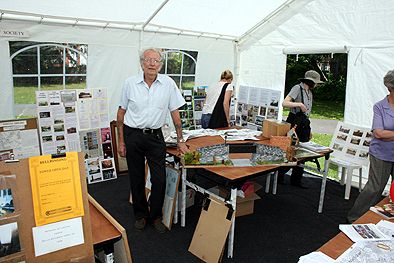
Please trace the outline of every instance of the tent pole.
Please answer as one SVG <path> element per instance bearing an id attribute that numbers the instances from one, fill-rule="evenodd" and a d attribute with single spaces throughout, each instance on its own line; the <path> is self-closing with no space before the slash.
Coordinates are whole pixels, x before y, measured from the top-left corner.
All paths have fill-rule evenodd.
<path id="1" fill-rule="evenodd" d="M 234 41 L 234 66 L 235 64 L 234 71 L 234 97 L 236 93 L 237 95 L 238 85 L 238 78 L 240 74 L 239 72 L 240 66 L 240 56 L 239 47 L 239 43 L 238 41 Z"/>

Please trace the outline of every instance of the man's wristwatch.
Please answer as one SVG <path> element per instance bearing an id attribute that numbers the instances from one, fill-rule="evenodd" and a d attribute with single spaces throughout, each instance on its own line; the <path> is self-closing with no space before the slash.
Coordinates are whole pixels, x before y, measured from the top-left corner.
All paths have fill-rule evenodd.
<path id="1" fill-rule="evenodd" d="M 186 141 L 182 138 L 180 139 L 179 139 L 178 143 L 185 143 Z"/>

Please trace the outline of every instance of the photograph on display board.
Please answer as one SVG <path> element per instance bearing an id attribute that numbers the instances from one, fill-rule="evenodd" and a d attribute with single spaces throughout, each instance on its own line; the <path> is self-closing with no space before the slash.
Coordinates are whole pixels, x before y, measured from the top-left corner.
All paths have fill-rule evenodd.
<path id="1" fill-rule="evenodd" d="M 11 188 L 7 188 L 3 189 L 0 188 L 0 219 L 3 217 L 7 216 L 15 212 L 14 201 Z"/>
<path id="2" fill-rule="evenodd" d="M 102 151 L 100 147 L 99 148 L 100 138 L 99 130 L 97 129 L 92 129 L 94 130 L 81 131 L 79 132 L 80 138 L 81 149 L 85 154 L 86 158 L 93 158 L 102 156 Z"/>
<path id="3" fill-rule="evenodd" d="M 3 150 L 5 151 L 0 151 L 0 161 L 3 161 L 11 159 L 12 153 L 12 151 L 10 150 Z"/>
<path id="4" fill-rule="evenodd" d="M 64 103 L 71 103 L 76 101 L 76 91 L 61 91 L 60 95 L 61 97 L 61 101 Z"/>
<path id="5" fill-rule="evenodd" d="M 264 116 L 257 115 L 255 120 L 255 124 L 259 126 L 263 126 L 262 125 L 265 118 Z"/>
<path id="6" fill-rule="evenodd" d="M 104 159 L 111 158 L 113 158 L 112 146 L 111 143 L 106 143 L 102 144 L 102 146 Z"/>
<path id="7" fill-rule="evenodd" d="M 278 108 L 273 108 L 269 107 L 267 113 L 267 119 L 277 119 L 278 117 Z"/>
<path id="8" fill-rule="evenodd" d="M 47 111 L 43 112 L 39 112 L 39 117 L 42 118 L 50 118 L 51 117 L 51 113 Z"/>
<path id="9" fill-rule="evenodd" d="M 332 148 L 335 150 L 342 151 L 343 150 L 343 146 L 339 144 L 335 143 L 337 144 L 334 144 Z"/>
<path id="10" fill-rule="evenodd" d="M 359 130 L 354 130 L 353 132 L 353 136 L 362 137 L 364 133 L 363 131 Z"/>
<path id="11" fill-rule="evenodd" d="M 0 225 L 0 258 L 3 257 L 16 253 L 21 251 L 21 248 L 19 236 L 18 226 L 16 222 L 12 222 L 14 223 L 3 224 L 5 225 Z"/>
<path id="12" fill-rule="evenodd" d="M 204 103 L 204 100 L 206 99 L 194 99 L 194 107 L 195 111 L 202 111 Z"/>
<path id="13" fill-rule="evenodd" d="M 41 132 L 43 133 L 48 132 L 52 132 L 52 128 L 49 124 L 48 126 L 41 126 Z"/>
<path id="14" fill-rule="evenodd" d="M 103 178 L 103 180 L 115 179 L 116 177 L 116 172 L 114 168 L 110 169 L 104 170 L 102 170 Z"/>
<path id="15" fill-rule="evenodd" d="M 92 96 L 91 92 L 84 91 L 80 91 L 78 94 L 78 97 L 79 99 L 92 98 Z"/>
<path id="16" fill-rule="evenodd" d="M 111 142 L 111 135 L 110 128 L 108 127 L 106 128 L 101 128 L 101 137 L 102 143 L 106 143 Z"/>
<path id="17" fill-rule="evenodd" d="M 99 159 L 97 158 L 91 158 L 93 159 L 89 159 L 85 160 L 87 173 L 88 182 L 91 183 L 97 182 L 103 180 L 101 171 Z"/>
<path id="18" fill-rule="evenodd" d="M 267 108 L 263 106 L 260 107 L 259 115 L 264 116 L 266 116 L 267 112 Z"/>
<path id="19" fill-rule="evenodd" d="M 56 135 L 55 137 L 56 141 L 64 141 L 65 139 L 64 135 Z"/>
<path id="20" fill-rule="evenodd" d="M 74 113 L 75 113 L 75 106 L 74 105 L 72 106 L 67 106 L 63 107 L 65 108 L 65 112 L 66 114 L 69 113 L 67 114 Z"/>
<path id="21" fill-rule="evenodd" d="M 101 160 L 101 163 L 102 169 L 107 169 L 115 167 L 113 165 L 113 159 L 103 159 L 105 160 Z"/>
<path id="22" fill-rule="evenodd" d="M 56 152 L 57 154 L 61 154 L 66 153 L 66 146 L 64 145 L 57 145 L 56 148 Z"/>

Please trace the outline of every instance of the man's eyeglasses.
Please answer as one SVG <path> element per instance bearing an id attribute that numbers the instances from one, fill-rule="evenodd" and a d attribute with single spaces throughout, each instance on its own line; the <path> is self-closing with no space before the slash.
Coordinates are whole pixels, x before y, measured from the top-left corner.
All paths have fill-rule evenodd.
<path id="1" fill-rule="evenodd" d="M 143 58 L 143 61 L 146 63 L 150 63 L 157 64 L 161 63 L 161 60 L 160 59 L 150 58 Z"/>

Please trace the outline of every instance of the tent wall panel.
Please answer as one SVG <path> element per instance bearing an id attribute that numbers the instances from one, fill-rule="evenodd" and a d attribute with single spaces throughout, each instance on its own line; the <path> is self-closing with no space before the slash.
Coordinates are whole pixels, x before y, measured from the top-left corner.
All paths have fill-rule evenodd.
<path id="1" fill-rule="evenodd" d="M 253 32 L 241 42 L 242 58 L 240 67 L 241 71 L 240 79 L 248 82 L 248 71 L 265 74 L 273 69 L 284 70 L 282 59 L 272 59 L 269 64 L 256 64 L 256 61 L 264 61 L 269 53 L 274 58 L 282 57 L 284 50 L 301 50 L 318 50 L 321 54 L 325 49 L 328 54 L 342 46 L 349 52 L 348 74 L 345 111 L 345 122 L 356 124 L 360 126 L 367 127 L 371 125 L 372 113 L 372 105 L 387 93 L 387 89 L 382 83 L 382 78 L 388 70 L 394 68 L 394 62 L 389 61 L 394 47 L 394 27 L 388 26 L 394 24 L 394 17 L 390 14 L 394 13 L 394 6 L 391 0 L 372 1 L 364 0 L 351 0 L 347 1 L 335 0 L 330 1 L 318 0 L 313 1 L 301 0 L 297 10 L 295 5 L 288 8 Z M 356 57 L 361 48 L 364 60 L 362 64 Z M 284 87 L 285 78 L 278 78 L 280 82 L 278 86 Z M 261 80 L 260 86 L 265 85 L 267 80 Z M 248 67 L 254 67 L 254 70 L 247 70 Z M 255 56 L 248 56 L 243 54 L 255 54 Z M 282 45 L 283 51 L 277 48 Z M 303 7 L 299 8 L 303 2 Z M 363 105 L 362 110 L 359 105 Z"/>
<path id="2" fill-rule="evenodd" d="M 348 68 L 352 68 L 348 72 L 346 97 L 345 120 L 348 123 L 359 126 L 370 128 L 372 124 L 373 112 L 373 104 L 378 101 L 382 100 L 389 92 L 383 83 L 383 78 L 387 71 L 394 69 L 394 63 L 392 59 L 394 56 L 394 47 L 392 48 L 375 49 L 359 48 L 354 48 L 349 51 L 348 60 Z"/>
<path id="3" fill-rule="evenodd" d="M 0 111 L 0 119 L 8 119 L 13 118 L 13 92 L 11 66 L 7 41 L 26 41 L 72 43 L 88 44 L 88 61 L 87 88 L 106 87 L 108 90 L 108 96 L 110 100 L 110 118 L 114 120 L 123 82 L 127 77 L 141 72 L 138 58 L 140 47 L 155 47 L 198 51 L 198 62 L 196 68 L 196 85 L 207 85 L 219 80 L 220 74 L 224 69 L 234 70 L 234 46 L 233 41 L 209 38 L 194 37 L 172 34 L 146 33 L 142 35 L 142 42 L 140 33 L 127 30 L 61 25 L 49 25 L 30 22 L 14 22 L 2 21 L 0 27 L 17 30 L 23 30 L 29 32 L 30 38 L 1 38 L 0 45 L 0 61 L 3 61 L 0 73 L 0 85 L 3 96 L 1 98 L 2 105 L 6 105 L 7 111 Z"/>

